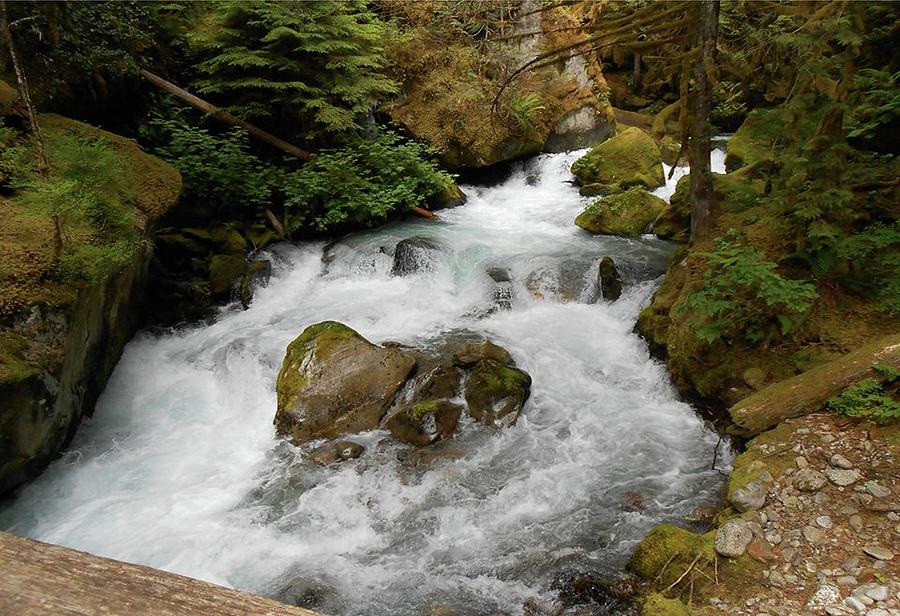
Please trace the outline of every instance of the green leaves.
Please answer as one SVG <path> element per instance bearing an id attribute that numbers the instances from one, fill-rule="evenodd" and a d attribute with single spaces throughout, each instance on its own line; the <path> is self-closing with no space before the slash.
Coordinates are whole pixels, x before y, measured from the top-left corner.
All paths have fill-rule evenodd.
<path id="1" fill-rule="evenodd" d="M 392 215 L 424 204 L 451 188 L 454 178 L 441 170 L 433 160 L 436 153 L 428 147 L 418 143 L 404 140 L 395 133 L 385 131 L 374 141 L 357 143 L 343 148 L 323 151 L 313 160 L 300 169 L 287 175 L 284 182 L 285 206 L 289 213 L 288 226 L 290 230 L 306 227 L 321 231 L 342 225 L 371 226 L 385 222 Z"/>
<path id="2" fill-rule="evenodd" d="M 767 343 L 776 338 L 794 333 L 818 296 L 814 286 L 806 281 L 786 279 L 776 272 L 776 264 L 765 260 L 761 250 L 728 239 L 720 239 L 714 252 L 703 254 L 710 266 L 705 275 L 703 288 L 689 295 L 677 308 L 677 312 L 686 313 L 695 323 L 694 332 L 698 339 L 711 344 L 721 338 L 732 339 L 742 338 L 751 344 Z"/>
<path id="3" fill-rule="evenodd" d="M 900 418 L 900 404 L 890 390 L 895 390 L 900 374 L 897 370 L 890 366 L 884 365 L 876 365 L 875 369 L 880 378 L 867 378 L 846 389 L 840 394 L 828 400 L 826 404 L 828 408 L 844 416 L 869 419 L 879 422 L 886 422 Z"/>

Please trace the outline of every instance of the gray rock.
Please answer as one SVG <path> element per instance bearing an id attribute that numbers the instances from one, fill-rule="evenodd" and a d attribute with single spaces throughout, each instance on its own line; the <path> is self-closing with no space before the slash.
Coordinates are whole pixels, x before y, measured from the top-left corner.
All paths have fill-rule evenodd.
<path id="1" fill-rule="evenodd" d="M 799 490 L 805 492 L 815 492 L 821 489 L 826 483 L 826 477 L 821 473 L 810 468 L 806 468 L 798 471 L 795 475 L 793 481 L 795 487 Z"/>
<path id="2" fill-rule="evenodd" d="M 888 590 L 886 586 L 874 584 L 868 584 L 864 592 L 865 595 L 876 601 L 885 601 L 888 597 Z"/>
<path id="3" fill-rule="evenodd" d="M 828 516 L 818 516 L 816 519 L 816 524 L 824 529 L 830 529 L 833 524 L 831 518 Z"/>
<path id="4" fill-rule="evenodd" d="M 753 537 L 752 529 L 749 522 L 741 519 L 735 519 L 727 522 L 717 529 L 714 544 L 716 552 L 723 556 L 731 558 L 737 558 L 744 554 Z"/>
<path id="5" fill-rule="evenodd" d="M 836 485 L 843 487 L 848 486 L 860 480 L 862 476 L 858 470 L 852 469 L 840 469 L 830 468 L 825 471 L 830 481 Z"/>
<path id="6" fill-rule="evenodd" d="M 729 500 L 735 508 L 740 512 L 756 511 L 765 506 L 768 489 L 767 483 L 760 481 L 753 481 L 748 483 L 744 486 L 734 491 Z"/>
<path id="7" fill-rule="evenodd" d="M 864 486 L 867 492 L 874 497 L 879 498 L 886 498 L 892 495 L 892 491 L 888 488 L 874 481 L 867 481 Z"/>
<path id="8" fill-rule="evenodd" d="M 830 459 L 830 464 L 835 467 L 841 469 L 849 469 L 853 468 L 853 464 L 845 457 L 837 452 L 836 454 L 832 455 Z"/>
<path id="9" fill-rule="evenodd" d="M 848 597 L 844 600 L 844 604 L 859 613 L 864 613 L 866 609 L 866 605 L 858 599 L 852 596 Z"/>
<path id="10" fill-rule="evenodd" d="M 826 538 L 826 534 L 821 530 L 812 526 L 806 526 L 803 530 L 803 535 L 805 539 L 811 543 L 817 543 L 822 541 Z"/>
<path id="11" fill-rule="evenodd" d="M 816 588 L 807 601 L 806 607 L 810 610 L 819 610 L 842 603 L 842 596 L 839 588 L 828 582 L 822 581 Z"/>
<path id="12" fill-rule="evenodd" d="M 621 296 L 622 290 L 622 279 L 614 261 L 611 257 L 605 256 L 600 262 L 598 270 L 599 283 L 603 299 L 611 302 L 616 300 Z"/>
<path id="13" fill-rule="evenodd" d="M 878 560 L 889 561 L 893 559 L 894 555 L 892 551 L 886 548 L 879 546 L 864 546 L 863 551 L 870 556 Z"/>
<path id="14" fill-rule="evenodd" d="M 441 245 L 432 239 L 421 237 L 412 237 L 400 241 L 396 246 L 393 259 L 392 276 L 405 276 L 425 271 L 434 271 L 438 262 L 438 254 L 441 249 Z"/>
<path id="15" fill-rule="evenodd" d="M 862 519 L 860 515 L 855 514 L 850 516 L 848 522 L 852 530 L 858 533 L 862 531 L 864 527 Z"/>

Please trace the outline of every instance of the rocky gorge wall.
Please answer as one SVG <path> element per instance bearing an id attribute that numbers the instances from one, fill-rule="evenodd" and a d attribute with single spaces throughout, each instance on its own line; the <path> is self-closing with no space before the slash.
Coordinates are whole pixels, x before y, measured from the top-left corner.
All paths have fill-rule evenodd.
<path id="1" fill-rule="evenodd" d="M 68 281 L 54 271 L 53 259 L 43 259 L 53 251 L 51 238 L 35 236 L 53 227 L 38 214 L 24 211 L 20 203 L 0 198 L 7 226 L 0 235 L 3 265 L 0 275 L 0 286 L 8 296 L 17 294 L 17 304 L 4 304 L 0 322 L 0 496 L 39 474 L 70 441 L 83 417 L 90 415 L 126 344 L 141 323 L 141 306 L 145 303 L 148 268 L 153 251 L 152 232 L 155 221 L 177 201 L 181 186 L 180 174 L 171 166 L 143 152 L 133 141 L 60 116 L 42 116 L 42 126 L 51 141 L 59 136 L 104 144 L 116 154 L 122 178 L 129 178 L 123 192 L 114 196 L 130 213 L 134 225 L 127 231 L 139 238 L 125 265 L 93 281 Z M 22 254 L 45 269 L 32 273 L 14 259 Z"/>

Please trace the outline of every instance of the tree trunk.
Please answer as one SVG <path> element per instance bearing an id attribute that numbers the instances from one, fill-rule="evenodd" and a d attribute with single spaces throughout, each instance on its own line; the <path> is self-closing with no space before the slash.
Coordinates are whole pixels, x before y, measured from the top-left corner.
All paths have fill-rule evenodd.
<path id="1" fill-rule="evenodd" d="M 635 51 L 633 59 L 633 63 L 632 90 L 634 94 L 640 94 L 642 85 L 642 77 L 641 54 Z"/>
<path id="2" fill-rule="evenodd" d="M 39 125 L 35 108 L 32 101 L 25 73 L 19 62 L 11 30 L 9 24 L 8 8 L 6 0 L 0 0 L 0 30 L 5 41 L 16 77 L 19 93 L 25 105 L 32 134 L 34 135 L 37 147 L 40 173 L 45 176 L 49 169 L 49 162 L 47 158 L 45 142 Z"/>
<path id="3" fill-rule="evenodd" d="M 192 94 L 172 83 L 146 70 L 140 70 L 140 74 L 151 83 L 182 101 L 224 123 L 243 128 L 250 135 L 286 153 L 303 160 L 308 160 L 312 159 L 312 154 L 293 145 L 231 114 Z"/>
<path id="4" fill-rule="evenodd" d="M 690 140 L 688 150 L 688 156 L 691 172 L 691 243 L 707 238 L 718 214 L 718 205 L 714 196 L 710 166 L 711 138 L 712 82 L 716 53 L 719 0 L 702 0 L 695 5 L 699 14 L 698 27 L 698 45 L 700 53 L 693 70 L 693 91 L 690 97 L 691 107 Z"/>

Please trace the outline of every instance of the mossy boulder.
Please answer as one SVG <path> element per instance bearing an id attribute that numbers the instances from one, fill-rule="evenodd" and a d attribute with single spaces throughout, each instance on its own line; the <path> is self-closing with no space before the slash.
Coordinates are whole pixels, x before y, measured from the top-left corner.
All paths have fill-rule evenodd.
<path id="1" fill-rule="evenodd" d="M 632 188 L 626 192 L 606 197 L 593 202 L 576 218 L 575 224 L 593 234 L 629 236 L 638 236 L 668 207 L 665 201 L 640 188 Z"/>
<path id="2" fill-rule="evenodd" d="M 736 213 L 742 212 L 758 205 L 765 189 L 764 181 L 751 179 L 744 173 L 736 172 L 728 174 L 712 173 L 714 193 L 723 212 Z M 690 174 L 679 179 L 674 192 L 669 202 L 653 223 L 653 233 L 662 239 L 685 242 L 690 239 L 690 218 L 691 214 L 690 185 Z"/>
<path id="3" fill-rule="evenodd" d="M 448 187 L 433 198 L 430 204 L 430 208 L 434 210 L 457 207 L 467 203 L 467 196 L 455 182 Z"/>
<path id="4" fill-rule="evenodd" d="M 445 400 L 426 400 L 410 405 L 405 405 L 389 416 L 385 421 L 385 425 L 394 437 L 401 441 L 418 446 L 426 446 L 451 436 L 456 428 L 463 409 L 461 405 Z"/>
<path id="5" fill-rule="evenodd" d="M 640 129 L 630 126 L 615 136 L 591 149 L 586 155 L 575 162 L 571 170 L 581 185 L 595 184 L 618 185 L 623 189 L 635 186 L 651 189 L 664 185 L 665 181 L 660 150 L 652 138 Z"/>
<path id="6" fill-rule="evenodd" d="M 471 418 L 484 424 L 498 427 L 502 425 L 508 426 L 514 424 L 526 401 L 530 394 L 531 378 L 527 373 L 519 369 L 491 359 L 486 359 L 479 362 L 470 375 L 465 388 L 465 397 Z"/>
<path id="7" fill-rule="evenodd" d="M 289 346 L 276 382 L 277 408 L 274 422 L 280 432 L 289 435 L 298 443 L 318 438 L 331 438 L 341 434 L 376 428 L 398 391 L 408 379 L 416 364 L 413 356 L 395 349 L 388 349 L 372 344 L 352 329 L 338 322 L 327 321 L 307 327 Z"/>
<path id="8" fill-rule="evenodd" d="M 641 612 L 641 616 L 690 616 L 690 612 L 686 606 L 677 599 L 667 599 L 662 594 L 654 593 L 646 597 L 644 600 Z"/>
<path id="9" fill-rule="evenodd" d="M 785 123 L 783 113 L 780 108 L 764 109 L 759 108 L 750 112 L 744 122 L 728 142 L 725 162 L 726 170 L 733 171 L 742 167 L 773 159 L 780 143 L 785 140 Z"/>
<path id="10" fill-rule="evenodd" d="M 657 582 L 663 587 L 669 586 L 699 557 L 698 562 L 708 563 L 714 561 L 715 557 L 714 541 L 715 531 L 700 535 L 670 524 L 662 524 L 653 528 L 640 543 L 629 561 L 628 568 L 642 579 Z"/>

